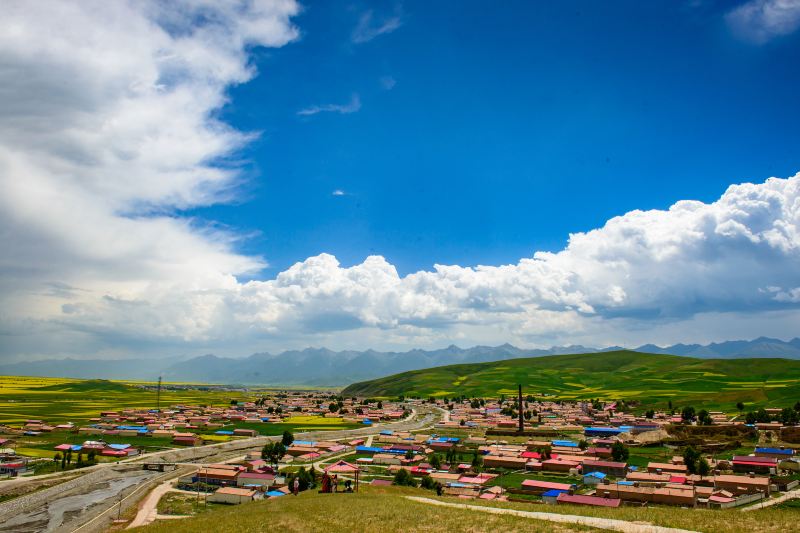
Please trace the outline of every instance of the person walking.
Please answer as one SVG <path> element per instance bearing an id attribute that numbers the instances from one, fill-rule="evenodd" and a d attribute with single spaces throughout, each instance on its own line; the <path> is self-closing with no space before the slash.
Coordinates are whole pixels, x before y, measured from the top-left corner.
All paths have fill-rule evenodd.
<path id="1" fill-rule="evenodd" d="M 300 486 L 299 479 L 298 477 L 295 477 L 293 484 L 293 493 L 296 497 L 298 495 Z"/>

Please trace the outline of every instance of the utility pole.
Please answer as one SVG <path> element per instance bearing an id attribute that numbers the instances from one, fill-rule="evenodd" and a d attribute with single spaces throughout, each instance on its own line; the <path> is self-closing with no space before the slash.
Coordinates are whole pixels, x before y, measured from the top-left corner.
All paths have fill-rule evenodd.
<path id="1" fill-rule="evenodd" d="M 160 375 L 158 379 L 157 392 L 157 414 L 160 418 L 160 394 L 161 390 L 162 378 Z"/>
<path id="2" fill-rule="evenodd" d="M 518 386 L 518 408 L 519 414 L 519 432 L 521 435 L 524 431 L 524 419 L 523 415 L 524 407 L 522 393 L 522 386 L 520 383 Z"/>

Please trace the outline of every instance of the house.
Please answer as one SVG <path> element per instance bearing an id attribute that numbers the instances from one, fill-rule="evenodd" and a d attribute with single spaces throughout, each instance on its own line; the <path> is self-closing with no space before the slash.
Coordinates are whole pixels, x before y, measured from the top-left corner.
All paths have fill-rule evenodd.
<path id="1" fill-rule="evenodd" d="M 259 492 L 254 490 L 232 487 L 224 487 L 219 489 L 215 492 L 207 496 L 207 501 L 216 503 L 235 504 L 239 504 L 249 502 L 261 497 Z"/>
<path id="2" fill-rule="evenodd" d="M 567 491 L 575 489 L 575 485 L 562 483 L 550 482 L 531 479 L 527 479 L 522 482 L 521 487 L 524 490 L 536 494 L 542 494 L 549 490 Z"/>
<path id="3" fill-rule="evenodd" d="M 728 475 L 719 475 L 713 477 L 714 489 L 725 490 L 735 495 L 762 493 L 770 495 L 770 479 L 766 477 Z"/>
<path id="4" fill-rule="evenodd" d="M 541 496 L 544 503 L 552 505 L 557 503 L 557 499 L 563 494 L 568 494 L 568 491 L 557 489 L 551 489 L 542 493 Z"/>
<path id="5" fill-rule="evenodd" d="M 607 475 L 618 477 L 624 477 L 627 473 L 627 464 L 622 462 L 602 461 L 588 460 L 583 462 L 583 470 L 586 471 L 601 472 Z"/>
<path id="6" fill-rule="evenodd" d="M 775 474 L 777 471 L 777 459 L 773 457 L 739 456 L 734 456 L 732 462 L 732 468 L 734 472 L 743 473 L 771 474 Z"/>
<path id="7" fill-rule="evenodd" d="M 764 447 L 756 447 L 754 455 L 757 457 L 768 457 L 775 458 L 780 460 L 792 458 L 794 454 L 794 450 L 783 447 L 778 448 Z"/>
<path id="8" fill-rule="evenodd" d="M 202 439 L 198 436 L 192 433 L 177 433 L 177 432 L 173 434 L 172 443 L 176 445 L 185 446 L 198 446 L 202 444 Z"/>
<path id="9" fill-rule="evenodd" d="M 587 473 L 583 475 L 583 483 L 586 485 L 596 485 L 602 482 L 606 478 L 606 474 L 601 472 L 593 471 Z"/>
<path id="10" fill-rule="evenodd" d="M 215 467 L 208 468 L 202 468 L 195 473 L 194 480 L 204 483 L 214 485 L 234 485 L 237 483 L 237 479 L 240 473 L 238 469 L 237 470 Z"/>
<path id="11" fill-rule="evenodd" d="M 650 462 L 647 467 L 647 471 L 651 473 L 660 473 L 665 472 L 669 473 L 686 474 L 687 472 L 687 466 L 679 464 L 667 463 Z"/>
<path id="12" fill-rule="evenodd" d="M 261 488 L 266 488 L 271 486 L 277 482 L 274 474 L 250 472 L 241 472 L 236 479 L 236 483 L 238 487 L 253 487 L 257 486 Z"/>
<path id="13" fill-rule="evenodd" d="M 572 495 L 568 493 L 560 493 L 555 501 L 559 504 L 583 505 L 599 507 L 611 507 L 615 508 L 620 506 L 621 500 L 617 498 L 611 498 L 583 495 Z"/>

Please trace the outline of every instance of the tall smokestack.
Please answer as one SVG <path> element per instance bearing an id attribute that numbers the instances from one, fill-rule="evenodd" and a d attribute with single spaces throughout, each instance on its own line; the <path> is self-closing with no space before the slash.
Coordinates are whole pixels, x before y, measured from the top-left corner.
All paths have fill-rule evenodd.
<path id="1" fill-rule="evenodd" d="M 522 433 L 524 432 L 524 421 L 523 412 L 524 408 L 522 394 L 522 387 L 520 383 L 518 386 L 518 400 L 519 422 L 519 432 Z"/>

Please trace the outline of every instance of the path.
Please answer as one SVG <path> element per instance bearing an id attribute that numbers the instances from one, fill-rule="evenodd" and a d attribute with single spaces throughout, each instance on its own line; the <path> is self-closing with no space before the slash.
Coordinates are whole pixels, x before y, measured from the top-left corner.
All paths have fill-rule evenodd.
<path id="1" fill-rule="evenodd" d="M 774 505 L 793 499 L 800 498 L 800 489 L 795 489 L 784 494 L 778 497 L 767 500 L 762 500 L 758 503 L 752 505 L 739 510 L 744 512 L 757 510 Z"/>
<path id="2" fill-rule="evenodd" d="M 146 525 L 154 521 L 157 515 L 157 504 L 163 495 L 172 490 L 172 485 L 173 479 L 170 479 L 158 485 L 148 494 L 142 503 L 136 516 L 127 528 L 137 527 Z"/>
<path id="3" fill-rule="evenodd" d="M 406 499 L 420 503 L 503 515 L 510 515 L 552 522 L 574 524 L 609 530 L 620 531 L 626 533 L 696 533 L 689 530 L 672 528 L 613 519 L 576 515 L 569 515 L 556 513 L 525 511 L 512 509 L 444 502 L 429 498 L 410 496 L 405 496 Z"/>

